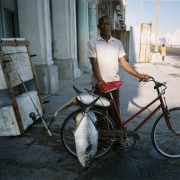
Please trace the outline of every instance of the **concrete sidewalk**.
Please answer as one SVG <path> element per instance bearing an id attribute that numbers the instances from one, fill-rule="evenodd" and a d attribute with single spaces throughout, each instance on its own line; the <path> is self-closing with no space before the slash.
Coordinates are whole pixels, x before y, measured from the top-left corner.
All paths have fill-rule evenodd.
<path id="1" fill-rule="evenodd" d="M 61 143 L 59 134 L 62 123 L 64 120 L 73 109 L 70 108 L 58 115 L 52 125 L 50 129 L 53 135 L 52 137 L 47 136 L 44 138 L 38 136 L 44 131 L 44 127 L 42 123 L 30 126 L 23 135 L 16 137 L 0 137 L 1 171 L 1 180 L 18 180 L 22 179 L 31 180 L 46 180 L 65 179 L 69 180 L 74 179 L 80 179 L 87 174 L 92 175 L 94 171 L 94 177 L 96 177 L 96 173 L 103 171 L 98 164 L 103 165 L 105 160 L 116 156 L 118 155 L 111 151 L 107 156 L 101 158 L 97 161 L 88 169 L 83 169 L 77 159 L 71 156 L 66 152 Z M 143 82 L 139 83 L 138 79 L 130 75 L 121 68 L 120 69 L 121 80 L 125 83 L 121 86 L 120 95 L 121 108 L 120 108 L 122 119 L 126 119 L 156 97 L 157 95 L 155 90 L 153 89 L 154 85 L 152 82 L 144 83 Z M 180 62 L 178 63 L 177 59 L 173 59 L 172 57 L 167 57 L 164 63 L 162 64 L 141 63 L 131 64 L 138 72 L 147 74 L 154 77 L 157 81 L 162 82 L 166 81 L 167 83 L 166 98 L 169 108 L 173 107 L 180 106 Z M 82 76 L 65 86 L 55 93 L 45 99 L 51 101 L 45 105 L 45 113 L 43 116 L 48 125 L 56 110 L 76 93 L 73 88 L 73 84 L 81 91 L 86 92 L 85 88 L 91 89 L 91 76 L 90 72 L 85 71 Z M 153 148 L 150 142 L 150 134 L 152 126 L 156 118 L 161 112 L 157 112 L 159 113 L 153 117 L 151 121 L 146 124 L 139 132 L 141 139 L 135 146 L 135 152 L 144 153 L 145 157 L 149 157 L 149 161 L 155 160 L 157 165 L 158 164 L 156 160 L 165 162 L 170 166 L 168 163 L 171 163 L 174 168 L 180 168 L 180 162 L 175 160 L 169 161 L 154 154 L 154 150 L 150 151 Z M 131 128 L 134 126 L 144 117 L 148 115 L 148 114 L 154 106 L 153 106 L 147 110 L 136 118 L 135 121 L 127 128 Z M 124 152 L 117 156 L 120 156 L 126 157 Z M 178 174 L 174 172 L 174 180 Z M 164 177 L 168 179 L 163 170 Z M 27 146 L 33 142 L 33 144 L 29 147 Z M 99 167 L 98 171 L 94 170 Z M 37 141 L 33 141 L 38 137 Z M 127 176 L 131 176 L 128 172 Z M 98 180 L 102 178 L 94 178 Z M 130 153 L 131 160 L 135 154 L 131 157 Z"/>

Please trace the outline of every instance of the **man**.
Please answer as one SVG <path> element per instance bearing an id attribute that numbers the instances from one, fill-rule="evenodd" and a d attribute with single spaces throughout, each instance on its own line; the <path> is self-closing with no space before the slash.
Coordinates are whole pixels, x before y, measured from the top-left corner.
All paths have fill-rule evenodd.
<path id="1" fill-rule="evenodd" d="M 110 35 L 111 25 L 111 21 L 109 17 L 107 16 L 103 16 L 99 19 L 99 23 L 97 27 L 100 31 L 100 35 L 97 37 L 90 39 L 88 43 L 89 53 L 89 57 L 91 60 L 93 72 L 92 79 L 92 84 L 94 88 L 95 86 L 95 93 L 105 97 L 109 99 L 108 94 L 102 93 L 100 89 L 99 90 L 99 85 L 103 83 L 115 81 L 119 80 L 119 75 L 117 74 L 119 70 L 119 62 L 120 62 L 123 68 L 129 73 L 138 78 L 144 80 L 142 81 L 147 81 L 148 79 L 148 75 L 142 74 L 140 74 L 131 67 L 124 57 L 125 55 L 124 49 L 121 42 Z M 119 110 L 119 89 L 112 91 L 112 94 L 118 108 Z M 116 117 L 114 108 L 109 109 L 109 114 L 113 119 L 117 127 L 120 127 Z"/>
<path id="2" fill-rule="evenodd" d="M 160 49 L 162 57 L 162 64 L 164 62 L 166 54 L 166 49 L 165 44 L 162 44 L 161 48 Z"/>

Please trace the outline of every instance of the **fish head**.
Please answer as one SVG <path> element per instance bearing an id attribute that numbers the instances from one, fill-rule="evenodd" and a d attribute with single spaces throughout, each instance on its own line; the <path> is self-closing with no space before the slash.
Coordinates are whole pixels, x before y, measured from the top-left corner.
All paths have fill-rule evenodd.
<path id="1" fill-rule="evenodd" d="M 92 148 L 92 144 L 90 144 L 86 149 L 84 154 L 81 158 L 80 163 L 81 163 L 83 167 L 88 167 L 92 161 L 94 157 L 91 153 Z"/>
<path id="2" fill-rule="evenodd" d="M 88 156 L 86 155 L 82 157 L 81 162 L 82 166 L 85 167 L 89 167 L 93 159 L 93 157 L 90 153 Z"/>

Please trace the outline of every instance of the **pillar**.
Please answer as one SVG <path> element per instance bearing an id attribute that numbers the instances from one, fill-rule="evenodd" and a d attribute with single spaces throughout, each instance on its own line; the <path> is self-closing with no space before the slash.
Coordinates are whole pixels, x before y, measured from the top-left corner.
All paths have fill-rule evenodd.
<path id="1" fill-rule="evenodd" d="M 78 37 L 78 41 L 77 39 L 78 47 L 78 54 L 79 68 L 82 69 L 89 69 L 90 65 L 88 58 L 87 45 L 87 43 L 89 39 L 88 16 L 88 5 L 87 0 L 77 0 L 77 21 L 78 19 L 77 25 L 78 29 L 77 27 L 78 33 L 77 31 Z"/>
<path id="2" fill-rule="evenodd" d="M 89 22 L 89 37 L 90 39 L 96 36 L 97 36 L 97 8 L 98 0 L 89 0 L 88 2 L 88 6 Z"/>
<path id="3" fill-rule="evenodd" d="M 54 62 L 58 67 L 59 71 L 58 72 L 58 76 L 59 80 L 68 80 L 66 81 L 72 80 L 80 76 L 81 72 L 79 68 L 78 69 L 77 52 L 77 41 L 76 20 L 76 1 L 74 0 L 58 0 L 54 1 L 51 1 L 52 21 L 52 30 L 53 38 L 52 36 L 53 52 L 53 58 Z"/>

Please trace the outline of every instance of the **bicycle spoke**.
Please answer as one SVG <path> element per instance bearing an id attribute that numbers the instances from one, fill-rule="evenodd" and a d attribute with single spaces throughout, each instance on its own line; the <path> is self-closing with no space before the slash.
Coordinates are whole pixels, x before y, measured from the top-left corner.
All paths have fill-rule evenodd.
<path id="1" fill-rule="evenodd" d="M 174 108 L 169 110 L 170 114 L 169 122 L 171 126 L 172 129 L 171 129 L 167 126 L 166 121 L 164 117 L 164 115 L 161 115 L 156 121 L 153 127 L 152 132 L 152 141 L 154 146 L 157 150 L 157 151 L 165 156 L 175 158 L 180 157 L 180 137 L 178 133 L 180 132 L 180 108 Z"/>
<path id="2" fill-rule="evenodd" d="M 76 156 L 76 149 L 75 145 L 74 132 L 76 128 L 76 118 L 79 113 L 83 113 L 82 112 L 81 110 L 77 110 L 69 115 L 65 120 L 62 126 L 61 131 L 61 140 L 66 150 L 71 154 L 75 156 Z M 95 157 L 99 157 L 103 155 L 108 152 L 111 148 L 113 145 L 115 143 L 109 140 L 105 140 L 99 139 L 98 142 L 98 150 Z M 103 119 L 102 119 L 100 123 L 96 126 L 97 130 L 103 129 L 104 130 L 115 129 L 115 126 L 113 120 L 108 116 Z M 99 110 L 93 109 L 89 111 L 95 115 L 93 117 L 89 116 L 92 121 L 95 122 L 98 118 L 96 117 L 102 116 L 103 112 Z"/>

